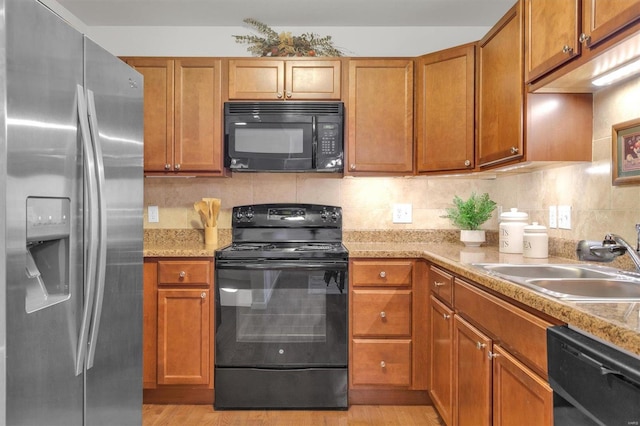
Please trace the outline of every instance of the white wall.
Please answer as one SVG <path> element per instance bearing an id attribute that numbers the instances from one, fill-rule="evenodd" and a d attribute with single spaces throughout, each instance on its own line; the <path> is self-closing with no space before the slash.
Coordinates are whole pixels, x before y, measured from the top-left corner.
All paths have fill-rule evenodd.
<path id="1" fill-rule="evenodd" d="M 113 27 L 87 26 L 54 0 L 40 0 L 79 30 L 116 56 L 250 56 L 246 49 L 247 45 L 236 43 L 232 36 L 252 34 L 251 28 L 240 26 L 210 27 L 149 27 L 127 26 Z M 284 28 L 274 27 L 275 32 L 288 31 L 295 35 L 310 32 L 323 36 L 330 35 L 336 47 L 344 51 L 346 56 L 371 57 L 412 57 L 479 40 L 489 31 L 490 27 L 290 27 Z"/>

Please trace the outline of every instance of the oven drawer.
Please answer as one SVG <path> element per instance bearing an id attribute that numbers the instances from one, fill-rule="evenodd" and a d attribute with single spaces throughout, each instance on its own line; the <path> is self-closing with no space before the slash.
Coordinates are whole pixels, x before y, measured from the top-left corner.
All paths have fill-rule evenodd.
<path id="1" fill-rule="evenodd" d="M 411 337 L 411 290 L 353 290 L 353 337 Z"/>
<path id="2" fill-rule="evenodd" d="M 353 385 L 380 385 L 409 387 L 411 383 L 411 341 L 407 339 L 399 340 L 376 340 L 370 339 L 366 340 L 354 339 L 353 343 L 352 366 L 351 364 Z"/>
<path id="3" fill-rule="evenodd" d="M 158 261 L 158 285 L 210 285 L 212 282 L 212 261 L 200 260 L 189 261 L 182 260 L 178 261 Z"/>
<path id="4" fill-rule="evenodd" d="M 413 264 L 411 261 L 375 261 L 353 260 L 351 272 L 353 286 L 402 286 L 411 287 L 412 270 Z"/>

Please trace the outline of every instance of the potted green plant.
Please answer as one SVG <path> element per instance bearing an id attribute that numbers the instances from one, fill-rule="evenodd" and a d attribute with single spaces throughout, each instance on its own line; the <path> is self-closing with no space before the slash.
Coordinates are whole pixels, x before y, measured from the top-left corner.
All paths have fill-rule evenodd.
<path id="1" fill-rule="evenodd" d="M 455 195 L 453 201 L 454 206 L 446 209 L 447 214 L 442 216 L 451 220 L 452 224 L 461 229 L 461 235 L 460 240 L 467 246 L 480 246 L 486 239 L 485 231 L 479 227 L 489 219 L 496 207 L 496 203 L 491 200 L 488 193 L 477 195 L 474 191 L 466 201 Z"/>

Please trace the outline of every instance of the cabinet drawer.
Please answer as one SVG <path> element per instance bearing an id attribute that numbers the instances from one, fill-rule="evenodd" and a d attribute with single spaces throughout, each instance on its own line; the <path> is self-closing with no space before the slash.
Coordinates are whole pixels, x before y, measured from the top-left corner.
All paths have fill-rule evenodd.
<path id="1" fill-rule="evenodd" d="M 411 386 L 411 340 L 366 340 L 354 339 L 353 343 L 352 366 L 352 379 L 353 385 L 379 385 L 402 386 Z"/>
<path id="2" fill-rule="evenodd" d="M 212 261 L 184 261 L 158 261 L 158 285 L 210 285 L 212 281 Z"/>
<path id="3" fill-rule="evenodd" d="M 411 284 L 411 280 L 413 263 L 410 261 L 352 261 L 351 273 L 353 286 L 405 286 L 409 287 Z"/>
<path id="4" fill-rule="evenodd" d="M 411 337 L 411 290 L 353 290 L 353 335 L 357 337 L 368 336 Z"/>
<path id="5" fill-rule="evenodd" d="M 439 298 L 450 306 L 453 304 L 453 276 L 443 270 L 431 265 L 429 272 L 429 285 L 433 293 L 437 294 Z"/>
<path id="6" fill-rule="evenodd" d="M 455 278 L 455 307 L 459 314 L 482 327 L 494 338 L 496 343 L 500 343 L 511 351 L 543 377 L 547 378 L 547 358 L 546 329 L 552 324 L 540 318 L 461 280 Z"/>

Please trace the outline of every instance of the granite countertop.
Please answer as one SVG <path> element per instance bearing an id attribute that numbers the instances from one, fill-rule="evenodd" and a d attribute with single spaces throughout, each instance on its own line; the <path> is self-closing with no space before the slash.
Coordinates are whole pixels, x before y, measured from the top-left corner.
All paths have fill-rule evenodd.
<path id="1" fill-rule="evenodd" d="M 583 303 L 563 301 L 547 296 L 501 278 L 489 275 L 470 265 L 477 262 L 526 264 L 537 263 L 576 263 L 575 260 L 562 257 L 550 257 L 546 259 L 529 259 L 517 254 L 509 254 L 499 253 L 498 248 L 494 246 L 475 248 L 466 248 L 459 243 L 421 243 L 345 243 L 350 253 L 350 258 L 422 258 L 498 293 L 568 324 L 640 357 L 640 303 Z"/>
<path id="2" fill-rule="evenodd" d="M 546 259 L 528 259 L 521 255 L 499 253 L 497 246 L 490 241 L 488 247 L 466 248 L 454 238 L 433 234 L 419 236 L 424 242 L 416 242 L 414 238 L 398 237 L 394 235 L 368 235 L 360 234 L 355 238 L 363 238 L 358 241 L 349 236 L 344 242 L 351 258 L 421 258 L 440 266 L 458 275 L 547 315 L 615 345 L 640 357 L 640 303 L 584 303 L 560 301 L 495 276 L 489 275 L 470 265 L 477 262 L 496 263 L 576 263 L 568 253 L 565 257 L 553 256 Z M 217 246 L 206 246 L 198 230 L 174 230 L 160 233 L 145 232 L 144 245 L 144 257 L 213 257 L 215 249 L 228 245 L 231 240 L 230 231 L 220 230 Z M 358 242 L 361 241 L 375 241 L 374 237 L 387 242 Z M 553 247 L 553 253 L 563 252 L 557 247 Z"/>

